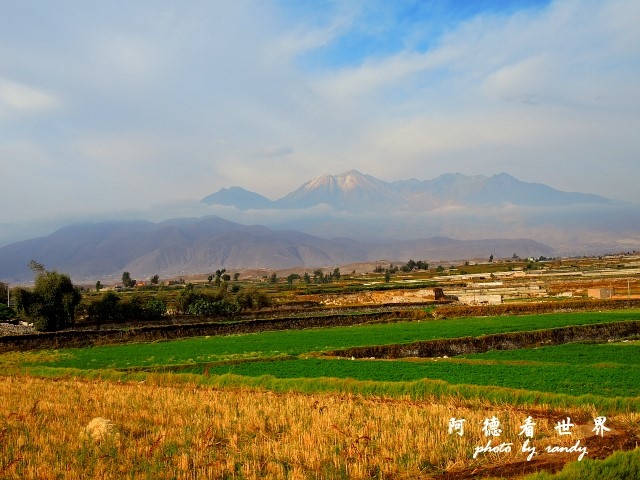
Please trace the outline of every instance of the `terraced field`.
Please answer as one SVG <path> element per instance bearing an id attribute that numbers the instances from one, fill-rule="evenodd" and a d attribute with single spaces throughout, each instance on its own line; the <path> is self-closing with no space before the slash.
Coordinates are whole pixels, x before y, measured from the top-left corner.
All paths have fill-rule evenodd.
<path id="1" fill-rule="evenodd" d="M 452 358 L 389 360 L 327 358 L 325 352 L 340 348 L 391 344 L 553 328 L 627 321 L 639 318 L 638 311 L 615 311 L 611 312 L 575 313 L 386 323 L 343 327 L 266 332 L 243 335 L 192 338 L 173 341 L 103 346 L 35 353 L 16 353 L 0 356 L 0 362 L 27 372 L 54 375 L 68 374 L 71 368 L 80 376 L 85 372 L 111 372 L 118 375 L 173 374 L 175 378 L 197 378 L 200 383 L 223 381 L 242 385 L 269 382 L 287 381 L 285 387 L 307 392 L 315 379 L 335 379 L 335 390 L 343 389 L 338 380 L 379 383 L 378 390 L 393 396 L 402 391 L 416 397 L 426 381 L 430 392 L 442 381 L 455 393 L 462 387 L 497 387 L 516 396 L 514 390 L 577 398 L 587 395 L 601 405 L 608 405 L 603 399 L 620 398 L 632 399 L 640 395 L 640 346 L 635 342 L 608 344 L 571 344 L 530 349 L 495 351 Z M 472 396 L 487 397 L 476 388 Z M 331 391 L 331 380 L 323 387 Z"/>
<path id="2" fill-rule="evenodd" d="M 290 355 L 295 356 L 351 347 L 409 343 L 422 340 L 451 339 L 461 337 L 472 337 L 505 332 L 522 332 L 578 325 L 585 325 L 617 322 L 640 319 L 640 311 L 589 312 L 497 317 L 465 318 L 411 322 L 381 323 L 343 327 L 277 331 L 243 335 L 202 337 L 160 342 L 100 346 L 88 348 L 58 350 L 55 359 L 46 363 L 50 367 L 92 369 L 114 369 L 216 362 Z M 40 363 L 32 353 L 12 354 L 13 358 L 19 358 L 22 365 L 36 365 Z M 0 354 L 0 362 L 8 357 Z"/>

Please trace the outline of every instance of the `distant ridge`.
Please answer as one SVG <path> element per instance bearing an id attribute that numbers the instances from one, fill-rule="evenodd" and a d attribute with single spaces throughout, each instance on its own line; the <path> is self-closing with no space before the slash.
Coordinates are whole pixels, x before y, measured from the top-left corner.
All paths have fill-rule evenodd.
<path id="1" fill-rule="evenodd" d="M 515 252 L 522 256 L 552 256 L 554 252 L 551 247 L 529 239 L 457 240 L 441 237 L 416 240 L 367 242 L 353 239 L 325 239 L 291 230 L 274 230 L 258 225 L 243 225 L 212 216 L 198 218 L 183 218 L 157 223 L 142 221 L 89 223 L 77 224 L 62 228 L 48 236 L 15 243 L 0 248 L 0 280 L 15 282 L 27 281 L 33 277 L 28 268 L 29 261 L 34 258 L 49 268 L 68 273 L 76 280 L 96 280 L 119 279 L 123 271 L 128 271 L 136 278 L 144 279 L 156 274 L 165 277 L 211 272 L 222 267 L 229 269 L 256 268 L 272 269 L 333 267 L 345 264 L 383 260 L 406 261 L 410 258 L 432 261 L 485 257 L 509 257 Z"/>
<path id="2" fill-rule="evenodd" d="M 202 199 L 202 203 L 213 205 L 234 206 L 241 210 L 270 208 L 274 202 L 259 194 L 247 190 L 241 187 L 234 186 L 229 188 L 224 188 Z"/>
<path id="3" fill-rule="evenodd" d="M 458 173 L 444 174 L 432 180 L 422 180 L 413 179 L 391 182 L 386 182 L 353 170 L 337 175 L 322 175 L 306 182 L 296 190 L 275 201 L 239 187 L 223 189 L 202 199 L 205 204 L 232 206 L 242 210 L 251 209 L 303 209 L 322 204 L 330 205 L 337 210 L 362 211 L 378 211 L 382 209 L 426 210 L 450 206 L 500 206 L 509 205 L 543 207 L 586 204 L 601 205 L 614 203 L 609 199 L 593 194 L 560 191 L 544 184 L 523 182 L 506 173 L 502 173 L 488 177 L 480 175 L 468 176 Z"/>
<path id="4" fill-rule="evenodd" d="M 556 254 L 597 253 L 640 248 L 640 211 L 637 206 L 618 203 L 596 195 L 560 191 L 543 184 L 523 182 L 505 173 L 488 177 L 481 175 L 445 174 L 431 180 L 412 179 L 388 182 L 351 170 L 338 175 L 321 175 L 281 198 L 274 201 L 238 186 L 224 189 L 204 198 L 202 203 L 236 208 L 224 210 L 244 223 L 261 223 L 257 226 L 236 223 L 214 216 L 175 219 L 157 223 L 143 221 L 88 223 L 66 226 L 47 236 L 0 247 L 0 280 L 24 282 L 33 278 L 27 266 L 31 258 L 79 279 L 118 279 L 125 270 L 139 278 L 148 278 L 155 274 L 168 277 L 210 272 L 223 267 L 230 269 L 254 269 L 320 268 L 381 260 L 399 262 L 414 258 L 432 262 L 478 258 L 519 256 L 550 257 Z M 327 205 L 332 208 L 311 209 L 318 205 Z"/>

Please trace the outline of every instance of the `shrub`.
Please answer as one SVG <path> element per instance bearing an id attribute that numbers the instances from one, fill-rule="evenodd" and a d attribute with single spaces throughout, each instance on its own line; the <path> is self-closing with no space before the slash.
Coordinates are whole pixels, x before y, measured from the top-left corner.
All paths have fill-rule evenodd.
<path id="1" fill-rule="evenodd" d="M 16 314 L 14 310 L 3 303 L 0 303 L 0 320 L 7 320 L 15 318 Z"/>
<path id="2" fill-rule="evenodd" d="M 145 309 L 145 316 L 150 319 L 159 318 L 166 314 L 167 308 L 165 301 L 157 297 L 149 299 L 146 304 Z"/>
<path id="3" fill-rule="evenodd" d="M 271 300 L 269 296 L 264 292 L 253 289 L 247 289 L 239 292 L 236 298 L 238 304 L 242 310 L 247 309 L 259 309 L 267 307 L 271 305 Z"/>
<path id="4" fill-rule="evenodd" d="M 131 319 L 155 319 L 163 316 L 166 312 L 166 305 L 164 301 L 157 297 L 153 297 L 144 302 L 142 298 L 138 296 L 134 296 L 127 302 L 122 302 L 120 297 L 115 292 L 108 292 L 100 299 L 93 302 L 87 306 L 87 314 L 88 320 L 99 324 L 106 323 L 119 323 Z"/>
<path id="5" fill-rule="evenodd" d="M 120 297 L 113 292 L 108 292 L 100 299 L 95 301 L 88 305 L 87 310 L 88 320 L 98 323 L 111 323 L 123 321 L 123 312 L 120 303 Z"/>
<path id="6" fill-rule="evenodd" d="M 187 313 L 192 315 L 211 316 L 223 316 L 232 317 L 241 311 L 241 309 L 237 302 L 233 302 L 225 300 L 212 301 L 202 298 L 197 300 L 188 307 Z"/>

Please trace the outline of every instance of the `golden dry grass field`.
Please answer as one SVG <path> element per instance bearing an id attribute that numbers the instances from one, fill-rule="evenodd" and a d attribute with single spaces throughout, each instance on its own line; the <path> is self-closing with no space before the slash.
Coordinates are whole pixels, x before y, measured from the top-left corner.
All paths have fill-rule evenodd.
<path id="1" fill-rule="evenodd" d="M 260 479 L 470 478 L 475 474 L 511 477 L 543 467 L 557 469 L 566 462 L 576 460 L 578 453 L 552 454 L 542 453 L 547 445 L 573 446 L 578 439 L 588 450 L 588 458 L 603 457 L 638 430 L 640 415 L 636 413 L 619 414 L 606 420 L 611 429 L 604 438 L 593 434 L 593 417 L 599 413 L 588 407 L 554 411 L 542 405 L 528 409 L 468 402 L 447 398 L 416 401 L 331 394 L 283 394 L 247 389 L 220 390 L 189 385 L 176 385 L 150 375 L 144 383 L 70 379 L 42 379 L 25 376 L 2 376 L 0 382 L 0 478 L 21 479 L 147 478 L 151 479 L 232 478 Z M 528 462 L 521 450 L 524 440 L 520 428 L 529 415 L 537 425 L 533 442 L 541 453 Z M 481 453 L 472 458 L 477 446 L 484 446 L 490 439 L 493 446 L 506 442 L 513 443 L 511 453 Z M 499 418 L 501 437 L 485 438 L 482 428 L 485 418 Z M 557 421 L 569 415 L 576 426 L 572 436 L 559 436 L 554 427 Z M 447 426 L 452 417 L 465 419 L 464 435 L 450 434 Z M 96 416 L 108 420 L 103 431 L 87 431 L 87 426 Z"/>

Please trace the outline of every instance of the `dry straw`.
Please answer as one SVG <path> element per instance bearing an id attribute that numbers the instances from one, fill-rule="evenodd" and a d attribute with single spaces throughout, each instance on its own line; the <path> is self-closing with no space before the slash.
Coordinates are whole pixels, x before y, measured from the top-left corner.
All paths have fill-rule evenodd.
<path id="1" fill-rule="evenodd" d="M 503 439 L 520 447 L 519 426 L 530 412 L 487 404 L 469 405 L 453 400 L 425 401 L 370 399 L 348 394 L 281 394 L 247 389 L 219 390 L 188 385 L 169 385 L 146 383 L 123 383 L 66 379 L 54 381 L 27 377 L 0 377 L 0 478 L 59 478 L 72 479 L 97 478 L 293 478 L 415 478 L 473 468 L 481 468 L 521 459 L 516 451 L 510 454 L 484 454 L 472 459 L 475 446 L 487 443 L 482 431 L 483 420 L 494 415 L 500 419 Z M 540 406 L 535 441 L 541 444 L 549 441 L 569 445 L 579 437 L 558 440 L 548 411 Z M 450 435 L 447 428 L 450 417 L 466 418 L 465 436 Z M 583 409 L 560 412 L 584 422 L 593 412 Z M 626 415 L 620 421 L 634 421 Z"/>

